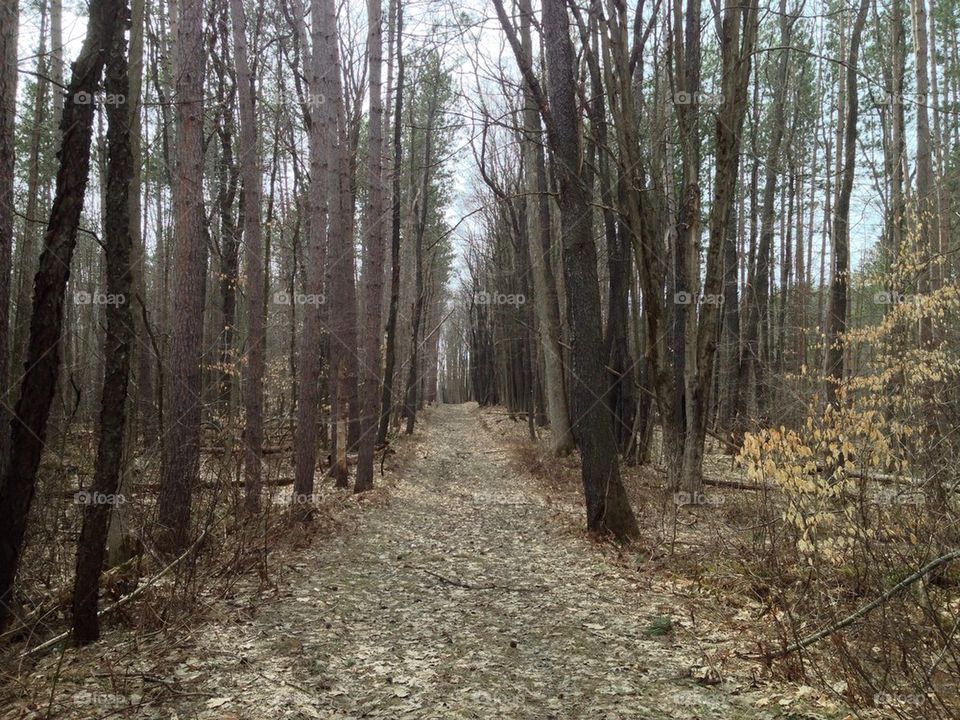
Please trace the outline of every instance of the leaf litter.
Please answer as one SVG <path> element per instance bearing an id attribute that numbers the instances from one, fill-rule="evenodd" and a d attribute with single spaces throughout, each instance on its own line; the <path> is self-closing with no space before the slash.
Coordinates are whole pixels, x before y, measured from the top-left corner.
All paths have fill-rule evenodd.
<path id="1" fill-rule="evenodd" d="M 512 464 L 500 440 L 481 428 L 476 404 L 433 408 L 418 434 L 413 459 L 395 483 L 389 504 L 371 507 L 358 515 L 354 528 L 290 554 L 275 598 L 250 598 L 244 613 L 235 612 L 242 599 L 234 596 L 215 620 L 176 634 L 113 645 L 114 634 L 94 647 L 69 651 L 54 689 L 53 718 L 245 719 L 282 718 L 675 718 L 679 720 L 797 718 L 845 718 L 848 714 L 808 688 L 758 683 L 755 676 L 724 676 L 704 662 L 704 641 L 684 631 L 675 597 L 618 569 L 597 544 L 557 523 L 558 508 L 535 491 L 530 477 Z M 23 683 L 49 682 L 58 669 L 57 656 L 43 660 Z M 46 709 L 14 702 L 1 717 L 46 717 Z"/>

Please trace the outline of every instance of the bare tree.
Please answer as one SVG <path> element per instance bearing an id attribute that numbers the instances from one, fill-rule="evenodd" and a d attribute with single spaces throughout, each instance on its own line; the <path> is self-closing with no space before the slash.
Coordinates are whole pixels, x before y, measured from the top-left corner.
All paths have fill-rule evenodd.
<path id="1" fill-rule="evenodd" d="M 250 68 L 246 31 L 247 22 L 242 0 L 231 0 L 231 13 L 240 113 L 240 170 L 243 180 L 243 239 L 245 248 L 248 336 L 244 383 L 244 399 L 246 422 L 244 431 L 246 504 L 250 511 L 259 510 L 262 479 L 261 463 L 263 439 L 263 377 L 265 365 L 264 273 L 261 222 L 262 186 L 255 104 L 255 78 Z"/>
<path id="2" fill-rule="evenodd" d="M 30 132 L 27 166 L 27 198 L 23 228 L 17 246 L 19 266 L 13 291 L 16 299 L 16 311 L 9 340 L 8 356 L 12 357 L 15 370 L 21 366 L 30 320 L 32 282 L 36 271 L 37 245 L 42 238 L 43 223 L 38 216 L 41 212 L 41 183 L 42 143 L 48 110 L 48 93 L 52 84 L 46 79 L 50 73 L 47 48 L 47 4 L 42 2 L 36 66 L 37 79 L 33 95 L 33 126 Z M 58 88 L 53 89 L 54 98 L 62 95 Z M 0 311 L 10 314 L 8 308 Z"/>
<path id="3" fill-rule="evenodd" d="M 741 7 L 736 0 L 729 0 L 725 5 L 721 40 L 722 84 L 722 101 L 716 124 L 716 165 L 713 196 L 709 218 L 709 235 L 703 291 L 704 302 L 699 321 L 689 323 L 686 342 L 689 349 L 684 374 L 686 411 L 686 425 L 681 483 L 686 492 L 697 492 L 702 485 L 702 465 L 720 319 L 722 291 L 724 286 L 724 248 L 729 244 L 739 163 L 742 130 L 744 122 L 751 65 L 758 28 L 758 17 L 756 6 Z"/>
<path id="4" fill-rule="evenodd" d="M 327 259 L 327 272 L 330 295 L 327 310 L 330 369 L 328 377 L 334 425 L 332 474 L 338 487 L 346 487 L 348 483 L 347 450 L 355 445 L 359 434 L 356 423 L 359 418 L 357 319 L 355 275 L 354 220 L 354 172 L 353 117 L 348 117 L 343 84 L 336 2 L 332 0 L 323 0 L 323 30 L 314 51 L 322 54 L 324 104 L 330 129 L 328 172 L 328 192 L 329 222 Z"/>
<path id="5" fill-rule="evenodd" d="M 552 450 L 556 455 L 566 455 L 573 447 L 560 341 L 560 320 L 556 284 L 551 259 L 551 228 L 545 157 L 541 134 L 541 124 L 535 96 L 528 82 L 524 84 L 524 165 L 529 197 L 526 216 L 529 252 L 534 284 L 534 306 L 537 317 L 543 359 L 546 408 L 551 430 Z M 520 38 L 522 51 L 527 65 L 533 67 L 533 48 L 530 28 L 532 16 L 529 0 L 520 0 Z"/>
<path id="6" fill-rule="evenodd" d="M 0 629 L 7 625 L 13 606 L 13 583 L 17 572 L 28 516 L 34 493 L 36 476 L 47 433 L 47 426 L 60 366 L 65 293 L 88 179 L 94 110 L 91 100 L 98 90 L 106 56 L 115 28 L 122 27 L 121 3 L 116 0 L 93 0 L 85 39 L 72 69 L 61 126 L 63 137 L 54 198 L 34 286 L 33 311 L 27 348 L 27 363 L 11 425 L 10 455 L 0 483 L 0 503 L 7 521 L 0 526 Z"/>
<path id="7" fill-rule="evenodd" d="M 15 124 L 18 71 L 17 66 L 17 45 L 19 22 L 19 0 L 11 0 L 0 7 L 0 59 L 2 66 L 0 73 L 0 398 L 6 398 L 8 391 L 8 356 L 10 348 L 9 328 L 10 286 L 14 220 Z M 9 437 L 3 430 L 7 424 L 9 417 L 7 401 L 0 404 L 0 470 L 6 461 Z"/>
<path id="8" fill-rule="evenodd" d="M 329 134 L 336 129 L 331 127 L 322 78 L 324 58 L 321 54 L 323 19 L 321 0 L 312 0 L 311 7 L 313 49 L 303 64 L 308 68 L 310 122 L 309 131 L 310 197 L 308 243 L 306 258 L 306 298 L 318 300 L 323 297 L 323 271 L 326 259 L 327 227 L 328 147 L 330 142 Z M 300 373 L 294 453 L 295 469 L 294 500 L 306 514 L 312 497 L 317 453 L 320 388 L 320 370 L 321 308 L 319 303 L 308 302 L 304 307 L 304 322 L 300 340 Z M 295 8 L 294 13 L 303 53 L 307 53 L 306 33 L 303 23 L 303 13 Z"/>
<path id="9" fill-rule="evenodd" d="M 207 274 L 207 244 L 203 188 L 204 139 L 203 134 L 203 92 L 207 51 L 204 45 L 204 0 L 186 0 L 178 6 L 176 49 L 176 180 L 173 184 L 174 245 L 171 342 L 165 399 L 167 409 L 163 440 L 161 479 L 158 501 L 158 545 L 169 551 L 181 550 L 188 544 L 193 489 L 199 480 L 200 441 L 202 405 L 202 372 L 203 324 Z"/>
<path id="10" fill-rule="evenodd" d="M 104 251 L 106 262 L 107 294 L 117 300 L 106 307 L 107 325 L 104 346 L 105 368 L 101 400 L 97 456 L 93 484 L 83 497 L 87 498 L 77 552 L 76 573 L 73 591 L 73 640 L 82 646 L 99 638 L 98 600 L 100 576 L 104 562 L 112 506 L 124 500 L 117 495 L 122 468 L 127 417 L 127 396 L 134 332 L 131 302 L 131 252 L 133 245 L 130 227 L 130 189 L 133 172 L 133 160 L 130 141 L 130 114 L 124 103 L 108 103 L 106 109 L 109 122 Z M 129 93 L 127 46 L 123 32 L 113 32 L 107 56 L 105 89 L 108 97 L 126 98 Z M 127 4 L 123 3 L 118 21 L 126 21 Z"/>
<path id="11" fill-rule="evenodd" d="M 414 304 L 411 320 L 411 346 L 405 394 L 404 413 L 406 417 L 406 434 L 412 434 L 415 426 L 420 380 L 420 349 L 424 307 L 426 302 L 426 291 L 424 273 L 424 238 L 429 210 L 430 190 L 430 181 L 433 159 L 433 144 L 434 126 L 437 120 L 437 98 L 435 91 L 429 94 L 424 143 L 424 156 L 421 171 L 421 183 L 415 207 L 416 223 L 414 242 L 415 266 Z"/>
<path id="12" fill-rule="evenodd" d="M 917 239 L 918 249 L 926 265 L 922 277 L 921 288 L 925 293 L 934 288 L 936 280 L 936 267 L 941 262 L 933 257 L 938 251 L 938 234 L 934 189 L 934 177 L 929 113 L 928 109 L 930 88 L 929 51 L 926 4 L 925 0 L 911 0 L 911 14 L 915 52 L 916 94 L 919 100 L 916 104 L 916 191 L 915 202 L 919 233 Z M 933 325 L 930 318 L 924 318 L 921 322 L 921 341 L 927 345 L 933 343 Z"/>
<path id="13" fill-rule="evenodd" d="M 587 509 L 587 528 L 595 532 L 609 532 L 624 540 L 637 534 L 637 526 L 620 477 L 616 446 L 610 415 L 601 399 L 606 391 L 606 380 L 599 351 L 602 346 L 600 300 L 596 250 L 589 225 L 588 194 L 580 176 L 581 139 L 576 104 L 576 91 L 573 73 L 573 50 L 568 29 L 568 17 L 563 0 L 544 0 L 542 21 L 547 65 L 550 129 L 549 141 L 555 158 L 564 251 L 563 265 L 571 331 L 574 342 L 572 358 L 574 428 L 582 455 L 582 476 Z"/>
<path id="14" fill-rule="evenodd" d="M 850 38 L 849 52 L 844 73 L 844 81 L 846 85 L 846 102 L 844 126 L 843 147 L 837 147 L 843 158 L 843 168 L 831 230 L 834 264 L 828 300 L 825 347 L 826 395 L 829 402 L 836 406 L 840 400 L 838 391 L 844 375 L 844 342 L 843 337 L 847 324 L 847 296 L 849 280 L 849 224 L 850 202 L 853 186 L 856 160 L 859 104 L 857 85 L 857 70 L 861 39 L 870 0 L 861 0 Z"/>
<path id="15" fill-rule="evenodd" d="M 373 487 L 373 457 L 379 418 L 381 352 L 380 348 L 384 263 L 384 219 L 383 156 L 383 117 L 381 78 L 382 54 L 382 0 L 368 0 L 368 50 L 370 111 L 368 123 L 368 201 L 365 216 L 363 274 L 365 321 L 364 353 L 362 366 L 364 375 L 363 391 L 364 397 L 360 423 L 361 431 L 355 491 L 360 493 Z"/>
<path id="16" fill-rule="evenodd" d="M 393 407 L 393 384 L 396 353 L 396 333 L 400 285 L 401 204 L 401 177 L 403 153 L 402 142 L 405 68 L 402 39 L 403 21 L 403 0 L 395 0 L 396 15 L 395 44 L 397 75 L 393 125 L 393 151 L 391 205 L 391 262 L 389 307 L 386 327 L 385 360 L 380 418 L 377 439 L 378 443 L 386 443 Z"/>
<path id="17" fill-rule="evenodd" d="M 781 159 L 781 145 L 784 136 L 789 72 L 789 55 L 792 32 L 797 15 L 788 13 L 786 0 L 780 0 L 779 11 L 780 50 L 771 109 L 771 130 L 765 165 L 766 169 L 760 215 L 760 234 L 754 267 L 744 291 L 745 313 L 743 320 L 744 335 L 739 374 L 738 411 L 738 434 L 743 432 L 747 416 L 750 396 L 747 390 L 752 379 L 759 416 L 765 413 L 766 384 L 765 365 L 766 327 L 768 320 L 770 269 L 770 258 L 774 232 L 774 206 Z"/>

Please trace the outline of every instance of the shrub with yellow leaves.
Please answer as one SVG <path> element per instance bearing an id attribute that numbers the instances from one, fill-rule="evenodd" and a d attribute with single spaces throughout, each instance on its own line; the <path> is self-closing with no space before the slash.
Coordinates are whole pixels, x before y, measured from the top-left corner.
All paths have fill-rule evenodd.
<path id="1" fill-rule="evenodd" d="M 917 254 L 906 253 L 882 279 L 861 277 L 853 299 L 869 308 L 843 337 L 847 369 L 834 406 L 816 389 L 790 422 L 745 434 L 738 458 L 751 482 L 763 489 L 756 526 L 765 528 L 758 559 L 774 591 L 774 605 L 785 610 L 775 616 L 785 643 L 816 628 L 831 625 L 958 545 L 957 500 L 960 474 L 960 287 L 946 282 L 938 286 L 921 281 L 928 269 Z M 864 698 L 873 687 L 937 698 L 938 708 L 924 700 L 922 717 L 943 717 L 960 704 L 955 681 L 960 675 L 956 597 L 960 591 L 960 569 L 951 566 L 925 576 L 892 597 L 834 641 L 851 687 L 862 687 Z M 824 378 L 812 378 L 804 366 L 794 377 L 798 386 L 823 389 Z"/>
<path id="2" fill-rule="evenodd" d="M 872 528 L 864 527 L 858 501 L 858 492 L 871 473 L 904 472 L 907 462 L 897 455 L 895 438 L 908 430 L 902 427 L 895 429 L 890 426 L 881 413 L 873 409 L 862 410 L 846 405 L 838 409 L 826 404 L 821 413 L 810 413 L 799 429 L 769 428 L 745 436 L 739 459 L 745 467 L 748 479 L 781 491 L 784 501 L 782 517 L 788 530 L 792 532 L 796 549 L 811 562 L 815 555 L 836 564 L 850 560 L 849 553 L 859 535 L 872 533 Z"/>

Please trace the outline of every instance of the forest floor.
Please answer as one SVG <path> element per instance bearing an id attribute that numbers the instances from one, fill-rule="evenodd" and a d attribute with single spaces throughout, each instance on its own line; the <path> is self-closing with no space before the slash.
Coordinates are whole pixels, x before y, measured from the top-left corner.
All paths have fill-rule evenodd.
<path id="1" fill-rule="evenodd" d="M 0 717 L 236 719 L 287 718 L 714 718 L 727 720 L 771 718 L 845 718 L 847 713 L 807 687 L 773 682 L 747 670 L 721 677 L 702 667 L 711 642 L 692 630 L 678 609 L 678 599 L 657 583 L 610 562 L 611 549 L 556 521 L 559 510 L 518 465 L 505 443 L 483 426 L 476 404 L 433 408 L 418 428 L 410 459 L 390 493 L 390 503 L 366 508 L 344 535 L 316 541 L 281 561 L 287 567 L 274 592 L 230 600 L 217 621 L 126 642 L 120 650 L 114 630 L 95 646 L 44 658 L 21 684 L 20 692 Z"/>

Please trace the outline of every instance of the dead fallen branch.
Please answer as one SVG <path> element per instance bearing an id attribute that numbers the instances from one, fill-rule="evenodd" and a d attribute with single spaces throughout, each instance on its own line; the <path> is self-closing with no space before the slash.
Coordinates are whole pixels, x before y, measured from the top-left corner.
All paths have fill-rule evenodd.
<path id="1" fill-rule="evenodd" d="M 208 529 L 205 529 L 195 541 L 180 555 L 140 586 L 110 605 L 98 612 L 98 617 L 103 617 L 122 607 L 141 595 L 191 554 L 207 535 Z M 68 630 L 21 654 L 21 659 L 31 656 L 42 654 L 62 642 L 68 639 L 72 631 Z"/>
<path id="2" fill-rule="evenodd" d="M 292 445 L 285 445 L 281 446 L 263 446 L 261 451 L 263 455 L 284 454 L 292 454 L 293 450 Z M 228 448 L 222 445 L 215 445 L 211 446 L 201 446 L 201 452 L 207 454 L 222 455 L 227 453 Z M 243 453 L 247 449 L 239 442 L 229 448 L 230 452 L 238 455 Z"/>
<path id="3" fill-rule="evenodd" d="M 471 590 L 493 590 L 497 589 L 514 592 L 532 592 L 542 589 L 538 587 L 518 587 L 496 584 L 477 585 L 465 582 L 452 578 L 447 577 L 441 574 L 423 567 L 405 564 L 404 567 L 422 572 L 438 579 L 447 584 Z"/>
<path id="4" fill-rule="evenodd" d="M 754 491 L 763 491 L 768 488 L 760 484 L 738 481 L 704 477 L 702 482 L 706 485 L 725 488 L 734 489 Z"/>
<path id="5" fill-rule="evenodd" d="M 960 547 L 929 562 L 918 570 L 905 578 L 873 600 L 845 618 L 798 641 L 775 653 L 769 653 L 765 655 L 741 655 L 753 659 L 775 659 L 780 658 L 807 647 L 832 634 L 852 624 L 885 602 L 890 598 L 919 580 L 938 567 L 960 557 Z"/>
<path id="6" fill-rule="evenodd" d="M 755 483 L 704 477 L 703 484 L 718 487 L 733 489 L 755 491 L 762 491 L 766 489 L 765 486 Z M 668 470 L 664 467 L 658 466 L 654 466 L 654 470 L 662 475 L 666 475 Z M 660 489 L 668 489 L 664 487 Z"/>

